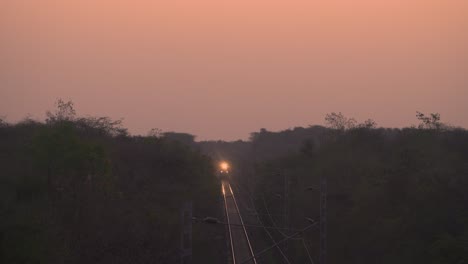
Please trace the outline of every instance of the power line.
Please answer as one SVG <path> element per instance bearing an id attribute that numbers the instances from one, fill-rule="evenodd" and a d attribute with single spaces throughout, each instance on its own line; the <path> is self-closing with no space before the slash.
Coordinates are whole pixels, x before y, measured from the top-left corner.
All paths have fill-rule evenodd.
<path id="1" fill-rule="evenodd" d="M 250 258 L 240 263 L 241 264 L 247 263 L 251 260 L 257 258 L 261 255 L 262 255 L 271 249 L 279 245 L 296 236 L 300 234 L 317 225 L 317 222 L 316 222 L 312 224 L 299 231 L 283 239 L 269 247 L 259 252 Z"/>
<path id="2" fill-rule="evenodd" d="M 264 195 L 262 195 L 263 206 L 268 214 L 262 214 L 264 215 L 268 215 L 273 227 L 268 227 L 274 229 L 280 233 L 283 237 L 287 237 L 287 234 L 280 230 L 285 230 L 294 231 L 294 229 L 289 228 L 282 228 L 277 225 L 268 208 Z M 307 254 L 307 256 L 311 263 L 313 264 L 314 262 L 311 255 L 309 250 L 303 238 L 297 238 L 297 240 L 301 240 L 302 243 L 301 243 L 305 250 Z M 254 204 L 252 196 L 249 191 L 245 191 L 249 196 L 251 200 L 252 204 Z M 283 252 L 280 247 L 278 248 L 282 254 Z M 291 238 L 292 240 L 296 240 L 295 238 Z M 275 241 L 272 237 L 272 241 L 275 242 Z M 259 220 L 261 222 L 262 222 L 260 218 Z M 326 192 L 325 195 L 326 197 Z M 271 238 L 271 233 L 270 236 Z"/>
<path id="3" fill-rule="evenodd" d="M 264 195 L 262 195 L 262 199 L 263 201 L 264 207 L 266 210 L 271 222 L 272 222 L 272 225 L 277 228 L 277 231 L 284 237 L 288 236 L 287 235 L 281 231 L 280 230 L 276 224 L 276 223 L 273 218 L 272 215 L 271 215 L 265 200 Z"/>
<path id="4" fill-rule="evenodd" d="M 277 230 L 277 227 L 271 226 L 258 225 L 244 224 L 245 225 L 237 224 L 233 224 L 226 222 L 219 221 L 218 219 L 210 217 L 208 220 L 204 220 L 204 222 L 218 224 L 242 227 L 242 226 L 249 227 L 264 228 L 269 229 L 273 229 Z M 193 217 L 192 220 L 199 221 L 201 221 L 201 219 L 196 217 Z M 295 231 L 293 232 L 301 231 L 298 229 L 288 229 L 290 231 Z M 286 230 L 285 228 L 281 228 L 281 229 L 285 229 Z M 232 214 L 231 212 L 230 214 Z"/>
<path id="5" fill-rule="evenodd" d="M 262 200 L 265 208 L 272 224 L 280 234 L 284 237 L 288 236 L 287 235 L 281 231 L 279 227 L 276 224 L 269 210 L 265 199 L 263 194 L 262 196 Z M 311 263 L 314 264 L 314 263 L 308 248 L 306 244 L 305 245 L 305 240 L 302 238 L 298 239 L 301 240 L 308 257 Z"/>
<path id="6" fill-rule="evenodd" d="M 301 241 L 302 239 L 302 243 L 307 253 L 309 259 L 312 264 L 314 264 L 314 262 L 312 258 L 308 248 L 306 244 L 304 239 L 302 237 Z"/>
<path id="7" fill-rule="evenodd" d="M 284 237 L 288 236 L 280 230 L 276 224 L 272 216 L 271 215 L 265 200 L 264 195 L 262 195 L 262 197 L 263 203 L 272 224 L 280 234 Z M 307 246 L 306 246 L 305 242 L 303 238 L 298 239 L 301 240 L 304 247 L 306 251 L 308 257 L 311 263 L 314 264 L 313 260 Z"/>
<path id="8" fill-rule="evenodd" d="M 264 224 L 260 217 L 259 218 L 258 212 L 255 207 L 255 203 L 254 203 L 252 195 L 251 195 L 249 190 L 245 190 L 247 191 L 244 191 L 248 196 L 251 202 L 253 209 L 256 213 L 257 218 L 261 225 L 264 226 Z M 282 256 L 285 261 L 289 264 L 291 263 L 288 258 L 284 253 L 279 246 L 276 246 L 278 250 Z M 269 231 L 265 228 L 265 231 L 275 245 L 276 242 L 274 238 Z M 239 186 L 237 185 L 234 186 L 239 190 L 240 190 Z M 276 227 L 272 227 L 275 229 L 276 229 Z"/>

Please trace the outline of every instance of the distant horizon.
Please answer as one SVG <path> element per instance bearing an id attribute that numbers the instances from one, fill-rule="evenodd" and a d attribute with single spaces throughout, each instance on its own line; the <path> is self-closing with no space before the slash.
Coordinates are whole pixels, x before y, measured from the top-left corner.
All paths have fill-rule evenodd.
<path id="1" fill-rule="evenodd" d="M 167 263 L 219 264 L 232 262 L 307 263 L 334 264 L 363 263 L 468 263 L 468 15 L 468 0 L 167 0 L 0 0 L 0 164 L 3 172 L 0 178 L 0 263 L 72 263 L 76 264 Z"/>
<path id="2" fill-rule="evenodd" d="M 270 132 L 276 133 L 289 130 L 293 130 L 297 128 L 308 128 L 316 126 L 327 128 L 327 126 L 324 120 L 320 123 L 311 124 L 305 125 L 298 125 L 281 128 L 272 129 L 267 127 L 260 127 L 255 130 L 250 131 L 245 137 L 241 138 L 232 138 L 228 139 L 224 138 L 203 138 L 196 134 L 192 133 L 189 131 L 180 130 L 176 130 L 168 128 L 167 130 L 156 126 L 151 128 L 146 131 L 135 132 L 135 130 L 127 126 L 126 125 L 126 118 L 120 118 L 108 117 L 114 120 L 122 120 L 122 126 L 128 130 L 130 136 L 146 136 L 151 129 L 156 128 L 161 129 L 163 133 L 169 132 L 182 133 L 186 133 L 195 136 L 195 142 L 214 141 L 223 141 L 227 142 L 244 141 L 249 141 L 250 133 L 260 132 L 262 128 Z M 45 112 L 52 109 L 48 109 L 43 113 L 41 118 L 31 114 L 27 114 L 22 118 L 15 120 L 11 120 L 6 116 L 0 114 L 0 118 L 1 118 L 8 123 L 15 124 L 20 122 L 30 117 L 33 120 L 41 122 L 45 122 L 46 118 L 45 116 Z M 376 122 L 378 128 L 398 129 L 409 128 L 413 126 L 417 126 L 418 124 L 416 117 L 416 110 L 414 113 L 414 123 L 404 125 L 396 126 L 389 126 L 381 125 L 377 120 L 370 118 L 365 119 L 371 119 Z M 80 114 L 78 109 L 76 116 L 79 117 L 104 117 L 104 115 L 94 114 L 96 115 L 88 114 L 84 115 Z M 466 127 L 451 123 L 445 121 L 442 115 L 441 118 L 441 122 L 448 125 L 460 128 L 466 129 Z M 349 118 L 355 118 L 342 112 L 341 113 L 345 116 Z M 360 123 L 366 120 L 358 119 L 357 122 Z M 428 112 L 423 114 L 437 113 L 439 112 Z M 334 112 L 338 113 L 341 111 L 336 111 Z"/>
<path id="3" fill-rule="evenodd" d="M 339 112 L 359 120 L 370 118 L 385 127 L 402 127 L 416 123 L 415 112 L 439 112 L 444 122 L 468 128 L 468 1 L 448 0 L 375 1 L 371 0 L 339 1 L 305 1 L 301 0 L 279 1 L 253 0 L 224 1 L 212 0 L 186 1 L 155 1 L 133 0 L 114 1 L 52 0 L 22 1 L 6 0 L 0 6 L 0 113 L 12 121 L 22 119 L 28 112 L 40 119 L 46 110 L 52 108 L 56 98 L 72 99 L 79 114 L 108 116 L 114 119 L 123 118 L 131 134 L 144 134 L 155 126 L 163 130 L 186 131 L 203 139 L 245 140 L 251 132 L 263 127 L 273 130 L 322 122 L 326 113 Z"/>

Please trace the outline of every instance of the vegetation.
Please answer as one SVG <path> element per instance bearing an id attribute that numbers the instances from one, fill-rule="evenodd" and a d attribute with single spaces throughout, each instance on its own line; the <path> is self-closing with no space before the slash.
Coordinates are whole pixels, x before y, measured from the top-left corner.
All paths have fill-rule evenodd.
<path id="1" fill-rule="evenodd" d="M 319 181 L 322 176 L 328 180 L 328 257 L 330 263 L 468 263 L 468 131 L 443 124 L 438 113 L 426 115 L 417 111 L 419 125 L 402 129 L 379 128 L 371 118 L 361 123 L 340 113 L 329 113 L 325 119 L 327 126 L 298 127 L 280 132 L 271 132 L 265 129 L 252 133 L 249 141 L 224 142 L 220 141 L 196 142 L 194 135 L 152 129 L 147 136 L 130 136 L 120 120 L 113 120 L 107 117 L 77 117 L 73 103 L 59 100 L 54 111 L 48 112 L 45 124 L 28 118 L 16 124 L 9 124 L 0 118 L 0 164 L 2 173 L 0 177 L 0 263 L 175 263 L 178 259 L 180 239 L 179 209 L 184 201 L 193 201 L 195 217 L 222 217 L 218 182 L 214 175 L 214 161 L 229 160 L 241 205 L 253 201 L 264 224 L 270 226 L 286 226 L 284 204 L 290 203 L 290 227 L 299 228 L 309 225 L 307 218 L 319 220 Z M 226 261 L 224 227 L 195 223 L 193 227 L 194 263 L 222 263 Z M 300 239 L 291 240 L 284 251 L 292 263 L 310 263 L 306 247 L 314 261 L 318 262 L 319 237 L 317 228 L 306 232 Z M 264 234 L 254 238 L 256 252 L 272 243 Z M 281 255 L 269 254 L 267 263 L 281 262 Z M 276 241 L 284 237 L 284 232 L 270 230 Z M 285 199 L 285 183 L 289 183 L 289 200 Z"/>
<path id="2" fill-rule="evenodd" d="M 147 137 L 129 136 L 121 121 L 103 117 L 77 117 L 72 103 L 58 100 L 56 110 L 47 113 L 46 124 L 27 119 L 17 124 L 7 124 L 2 121 L 0 128 L 0 164 L 2 172 L 0 178 L 0 263 L 176 263 L 180 241 L 179 210 L 184 201 L 193 201 L 194 211 L 201 215 L 216 215 L 219 211 L 219 186 L 214 177 L 212 160 L 176 140 L 151 135 Z M 217 262 L 224 260 L 223 244 L 212 245 L 213 237 L 202 236 L 201 232 L 222 236 L 224 230 L 201 226 L 194 226 L 194 263 L 204 263 L 207 256 Z"/>
<path id="3" fill-rule="evenodd" d="M 461 129 L 451 129 L 442 123 L 438 114 L 425 115 L 418 113 L 417 117 L 421 122 L 418 128 L 396 129 L 370 128 L 366 126 L 349 126 L 349 120 L 340 115 L 327 116 L 331 129 L 325 134 L 310 133 L 310 138 L 294 153 L 289 152 L 275 153 L 277 158 L 261 160 L 257 165 L 258 184 L 255 191 L 257 202 L 262 214 L 267 214 L 263 198 L 274 219 L 265 217 L 266 223 L 283 225 L 282 208 L 284 192 L 285 176 L 290 179 L 291 226 L 298 227 L 307 225 L 305 218 L 319 219 L 319 182 L 321 176 L 326 176 L 328 183 L 328 256 L 330 263 L 468 263 L 468 164 L 468 132 Z M 261 132 L 253 143 L 263 146 L 283 144 L 301 135 L 286 131 L 275 134 Z M 309 261 L 302 243 L 293 240 L 288 251 L 293 263 L 305 263 Z M 305 237 L 316 261 L 318 261 L 319 238 L 318 229 L 307 233 Z M 289 139 L 280 142 L 272 139 L 287 135 Z M 319 138 L 320 144 L 312 144 Z M 276 232 L 277 240 L 282 235 Z"/>

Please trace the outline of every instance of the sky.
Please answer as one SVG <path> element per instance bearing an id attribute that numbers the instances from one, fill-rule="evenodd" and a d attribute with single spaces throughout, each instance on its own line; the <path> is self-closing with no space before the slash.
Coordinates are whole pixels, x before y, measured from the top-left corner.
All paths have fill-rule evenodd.
<path id="1" fill-rule="evenodd" d="M 324 123 L 324 116 L 331 112 L 340 112 L 359 121 L 372 118 L 382 127 L 401 127 L 416 124 L 415 111 L 441 113 L 442 121 L 468 128 L 468 0 L 248 0 L 169 0 L 1 0 L 0 5 L 0 115 L 10 122 L 16 122 L 27 116 L 43 120 L 45 111 L 52 109 L 57 99 L 72 100 L 79 115 L 106 116 L 123 119 L 132 134 L 146 134 L 151 128 L 192 133 L 200 140 L 227 140 L 248 139 L 249 133 L 264 128 L 272 131 Z"/>

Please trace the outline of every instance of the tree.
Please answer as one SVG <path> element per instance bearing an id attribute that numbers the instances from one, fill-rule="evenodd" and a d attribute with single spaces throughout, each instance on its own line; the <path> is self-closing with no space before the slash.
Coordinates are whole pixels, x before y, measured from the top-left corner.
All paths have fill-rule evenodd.
<path id="1" fill-rule="evenodd" d="M 150 137 L 159 138 L 163 136 L 163 132 L 162 129 L 157 128 L 153 128 L 148 132 L 147 136 Z"/>
<path id="2" fill-rule="evenodd" d="M 327 124 L 328 127 L 334 129 L 341 131 L 353 129 L 362 128 L 371 129 L 376 128 L 377 124 L 374 120 L 370 119 L 365 120 L 363 123 L 357 123 L 356 119 L 352 118 L 345 117 L 341 112 L 337 113 L 333 112 L 326 115 L 325 120 Z"/>
<path id="3" fill-rule="evenodd" d="M 312 156 L 314 152 L 315 148 L 315 145 L 313 141 L 309 139 L 307 141 L 306 139 L 300 149 L 300 152 L 305 155 L 308 156 Z"/>
<path id="4" fill-rule="evenodd" d="M 2 116 L 0 116 L 0 127 L 4 127 L 8 126 L 8 123 L 6 122 L 4 117 Z"/>
<path id="5" fill-rule="evenodd" d="M 123 119 L 114 120 L 108 117 L 87 117 L 85 118 L 80 118 L 76 120 L 76 124 L 81 128 L 86 130 L 87 129 L 93 129 L 97 131 L 101 134 L 105 134 L 113 136 L 124 136 L 128 135 L 128 130 L 123 127 Z"/>
<path id="6" fill-rule="evenodd" d="M 325 120 L 327 124 L 330 128 L 342 131 L 355 128 L 356 126 L 357 121 L 353 118 L 348 118 L 344 116 L 341 112 L 337 113 L 333 112 L 326 115 Z"/>
<path id="7" fill-rule="evenodd" d="M 71 121 L 75 120 L 76 112 L 74 108 L 74 104 L 71 100 L 66 102 L 61 99 L 58 99 L 55 103 L 56 108 L 54 112 L 47 111 L 46 114 L 47 117 L 46 120 L 47 123 L 53 123 L 63 121 Z"/>
<path id="8" fill-rule="evenodd" d="M 189 145 L 193 144 L 195 140 L 195 136 L 187 133 L 171 132 L 166 132 L 162 135 L 164 135 L 164 138 L 174 141 L 176 141 Z"/>
<path id="9" fill-rule="evenodd" d="M 102 176 L 107 174 L 110 168 L 107 159 L 103 146 L 99 144 L 88 142 L 80 138 L 72 124 L 68 123 L 60 123 L 50 127 L 44 128 L 33 138 L 32 151 L 35 163 L 40 171 L 42 169 L 45 174 L 47 186 L 56 189 L 70 188 L 72 189 L 77 188 L 86 181 L 90 181 L 97 176 Z"/>
<path id="10" fill-rule="evenodd" d="M 417 110 L 416 115 L 417 119 L 421 122 L 418 126 L 418 128 L 423 129 L 432 129 L 439 130 L 446 127 L 446 125 L 441 122 L 440 119 L 440 114 L 438 113 L 432 113 L 428 116 L 418 111 Z"/>
<path id="11" fill-rule="evenodd" d="M 365 123 L 361 123 L 357 126 L 360 128 L 363 128 L 372 129 L 377 127 L 377 123 L 373 120 L 371 119 L 367 119 L 367 120 L 363 122 Z"/>

